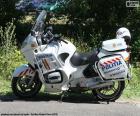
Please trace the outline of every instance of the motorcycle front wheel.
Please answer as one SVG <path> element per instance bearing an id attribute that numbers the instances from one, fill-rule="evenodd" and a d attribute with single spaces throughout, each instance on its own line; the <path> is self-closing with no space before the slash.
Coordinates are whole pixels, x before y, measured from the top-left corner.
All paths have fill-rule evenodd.
<path id="1" fill-rule="evenodd" d="M 92 90 L 93 95 L 97 97 L 97 99 L 102 100 L 110 101 L 114 101 L 118 99 L 121 95 L 125 87 L 125 81 L 116 81 L 112 83 L 114 84 L 113 85 L 105 87 Z"/>
<path id="2" fill-rule="evenodd" d="M 18 97 L 23 98 L 30 98 L 35 96 L 40 90 L 42 86 L 42 83 L 39 79 L 37 75 L 36 74 L 32 81 L 31 80 L 32 78 L 28 76 L 18 77 L 14 77 L 13 76 L 11 85 L 13 93 Z"/>

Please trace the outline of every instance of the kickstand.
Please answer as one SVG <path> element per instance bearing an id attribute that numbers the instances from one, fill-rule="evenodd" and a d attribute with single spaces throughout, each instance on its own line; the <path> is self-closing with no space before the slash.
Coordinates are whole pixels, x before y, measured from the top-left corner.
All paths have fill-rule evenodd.
<path id="1" fill-rule="evenodd" d="M 63 91 L 61 97 L 60 102 L 62 102 L 63 98 L 66 96 L 68 96 L 67 91 Z"/>
<path id="2" fill-rule="evenodd" d="M 105 102 L 107 102 L 108 105 L 110 102 L 109 100 Z"/>
<path id="3" fill-rule="evenodd" d="M 108 105 L 110 102 L 115 102 L 115 100 L 107 100 L 108 101 L 106 101 Z"/>

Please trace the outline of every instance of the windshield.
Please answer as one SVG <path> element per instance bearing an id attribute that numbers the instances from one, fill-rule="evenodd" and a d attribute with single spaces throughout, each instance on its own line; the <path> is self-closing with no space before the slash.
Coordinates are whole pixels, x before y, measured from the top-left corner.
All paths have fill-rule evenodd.
<path id="1" fill-rule="evenodd" d="M 45 27 L 45 23 L 44 23 L 46 19 L 47 15 L 47 12 L 44 10 L 42 10 L 42 11 L 37 18 L 35 23 L 33 27 L 32 26 L 32 31 L 35 32 L 43 33 Z"/>

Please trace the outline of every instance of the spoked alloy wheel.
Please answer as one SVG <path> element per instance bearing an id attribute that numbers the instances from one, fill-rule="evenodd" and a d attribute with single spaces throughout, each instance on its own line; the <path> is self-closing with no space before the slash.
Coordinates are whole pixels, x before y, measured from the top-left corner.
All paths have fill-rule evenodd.
<path id="1" fill-rule="evenodd" d="M 101 88 L 92 90 L 93 94 L 97 96 L 96 97 L 100 100 L 103 100 L 114 101 L 120 97 L 125 87 L 125 81 L 116 81 L 112 83 L 114 84 L 113 85 L 106 87 Z"/>
<path id="2" fill-rule="evenodd" d="M 17 96 L 21 98 L 29 98 L 35 96 L 40 90 L 42 86 L 42 84 L 37 75 L 36 75 L 32 81 L 31 79 L 33 78 L 28 76 L 18 77 L 14 77 L 12 80 L 12 85 L 11 83 L 12 87 L 13 93 Z"/>

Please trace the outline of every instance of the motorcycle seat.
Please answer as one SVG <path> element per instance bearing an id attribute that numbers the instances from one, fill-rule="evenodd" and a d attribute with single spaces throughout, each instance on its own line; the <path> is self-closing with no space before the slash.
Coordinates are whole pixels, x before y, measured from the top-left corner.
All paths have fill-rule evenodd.
<path id="1" fill-rule="evenodd" d="M 73 65 L 76 66 L 80 66 L 84 65 L 92 63 L 90 64 L 94 64 L 96 60 L 97 61 L 98 60 L 97 53 L 98 55 L 98 50 L 94 50 L 94 51 L 86 53 L 81 53 L 75 52 L 71 58 L 70 60 Z"/>

